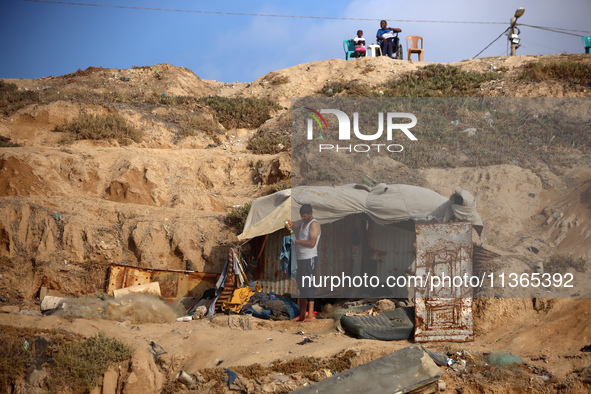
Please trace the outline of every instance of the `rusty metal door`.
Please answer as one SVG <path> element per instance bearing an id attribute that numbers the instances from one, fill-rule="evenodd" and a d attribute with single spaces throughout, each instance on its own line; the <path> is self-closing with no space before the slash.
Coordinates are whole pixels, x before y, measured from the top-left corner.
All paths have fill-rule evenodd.
<path id="1" fill-rule="evenodd" d="M 415 288 L 415 342 L 442 341 L 473 341 L 472 292 L 469 280 L 472 274 L 472 226 L 468 223 L 439 223 L 431 224 L 416 225 L 416 276 L 424 278 L 425 286 Z"/>

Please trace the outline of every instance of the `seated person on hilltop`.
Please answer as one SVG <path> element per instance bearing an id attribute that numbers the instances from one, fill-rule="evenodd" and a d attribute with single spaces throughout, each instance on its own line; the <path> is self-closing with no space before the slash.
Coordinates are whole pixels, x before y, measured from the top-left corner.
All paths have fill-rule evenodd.
<path id="1" fill-rule="evenodd" d="M 355 57 L 362 57 L 366 56 L 365 40 L 363 37 L 363 33 L 362 29 L 357 31 L 357 36 L 354 40 L 355 50 Z"/>
<path id="2" fill-rule="evenodd" d="M 382 56 L 393 57 L 393 53 L 397 50 L 398 44 L 398 39 L 396 36 L 395 32 L 401 32 L 401 29 L 397 28 L 387 27 L 387 23 L 384 19 L 380 23 L 380 28 L 377 32 L 376 37 L 381 48 L 381 52 Z"/>

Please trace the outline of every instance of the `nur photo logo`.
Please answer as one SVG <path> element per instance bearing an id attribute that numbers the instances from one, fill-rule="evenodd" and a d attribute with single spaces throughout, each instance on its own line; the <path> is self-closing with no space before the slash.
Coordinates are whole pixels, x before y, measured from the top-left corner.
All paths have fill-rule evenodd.
<path id="1" fill-rule="evenodd" d="M 372 151 L 402 152 L 404 148 L 401 144 L 391 143 L 396 135 L 403 134 L 408 140 L 417 141 L 416 136 L 409 130 L 417 125 L 417 117 L 411 113 L 401 112 L 377 112 L 377 130 L 360 130 L 360 116 L 367 118 L 374 115 L 366 114 L 359 111 L 349 114 L 345 111 L 332 108 L 328 109 L 324 108 L 318 111 L 308 107 L 302 107 L 305 114 L 309 116 L 306 123 L 306 138 L 310 141 L 322 140 L 330 135 L 328 124 L 323 114 L 335 116 L 338 123 L 338 137 L 339 143 L 318 143 L 318 151 L 352 152 L 361 153 Z M 352 135 L 355 140 L 365 141 L 374 143 L 344 144 L 339 142 L 352 141 Z"/>

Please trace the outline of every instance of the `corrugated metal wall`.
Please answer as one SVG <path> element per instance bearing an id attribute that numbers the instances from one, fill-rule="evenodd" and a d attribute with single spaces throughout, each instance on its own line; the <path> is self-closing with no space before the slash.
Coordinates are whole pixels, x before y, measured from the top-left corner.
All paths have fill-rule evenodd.
<path id="1" fill-rule="evenodd" d="M 281 230 L 269 235 L 266 244 L 264 257 L 260 263 L 263 264 L 263 268 L 257 270 L 259 284 L 264 292 L 272 292 L 279 295 L 291 292 L 291 281 L 289 278 L 288 274 L 281 271 L 281 264 L 280 260 L 281 248 L 283 237 L 289 234 L 286 230 Z"/>
<path id="2" fill-rule="evenodd" d="M 414 244 L 415 238 L 414 223 L 406 222 L 395 225 L 383 226 L 372 221 L 364 214 L 349 216 L 339 221 L 330 224 L 322 225 L 319 247 L 319 266 L 316 275 L 362 275 L 366 273 L 384 278 L 389 275 L 403 275 L 410 267 L 414 260 L 415 251 Z M 266 243 L 263 266 L 257 270 L 259 283 L 265 292 L 273 292 L 277 294 L 290 293 L 292 284 L 287 274 L 281 271 L 280 256 L 283 237 L 288 235 L 287 231 L 282 230 L 269 235 Z"/>

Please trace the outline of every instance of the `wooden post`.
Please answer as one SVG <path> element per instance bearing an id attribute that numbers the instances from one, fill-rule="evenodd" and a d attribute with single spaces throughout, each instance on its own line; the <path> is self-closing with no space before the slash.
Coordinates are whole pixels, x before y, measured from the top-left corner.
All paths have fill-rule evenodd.
<path id="1" fill-rule="evenodd" d="M 516 21 L 515 17 L 512 17 L 510 21 L 511 25 L 511 28 L 509 36 L 509 40 L 511 41 L 511 47 L 510 56 L 515 56 L 516 45 L 513 43 L 512 36 L 514 34 L 515 30 L 515 25 Z"/>

